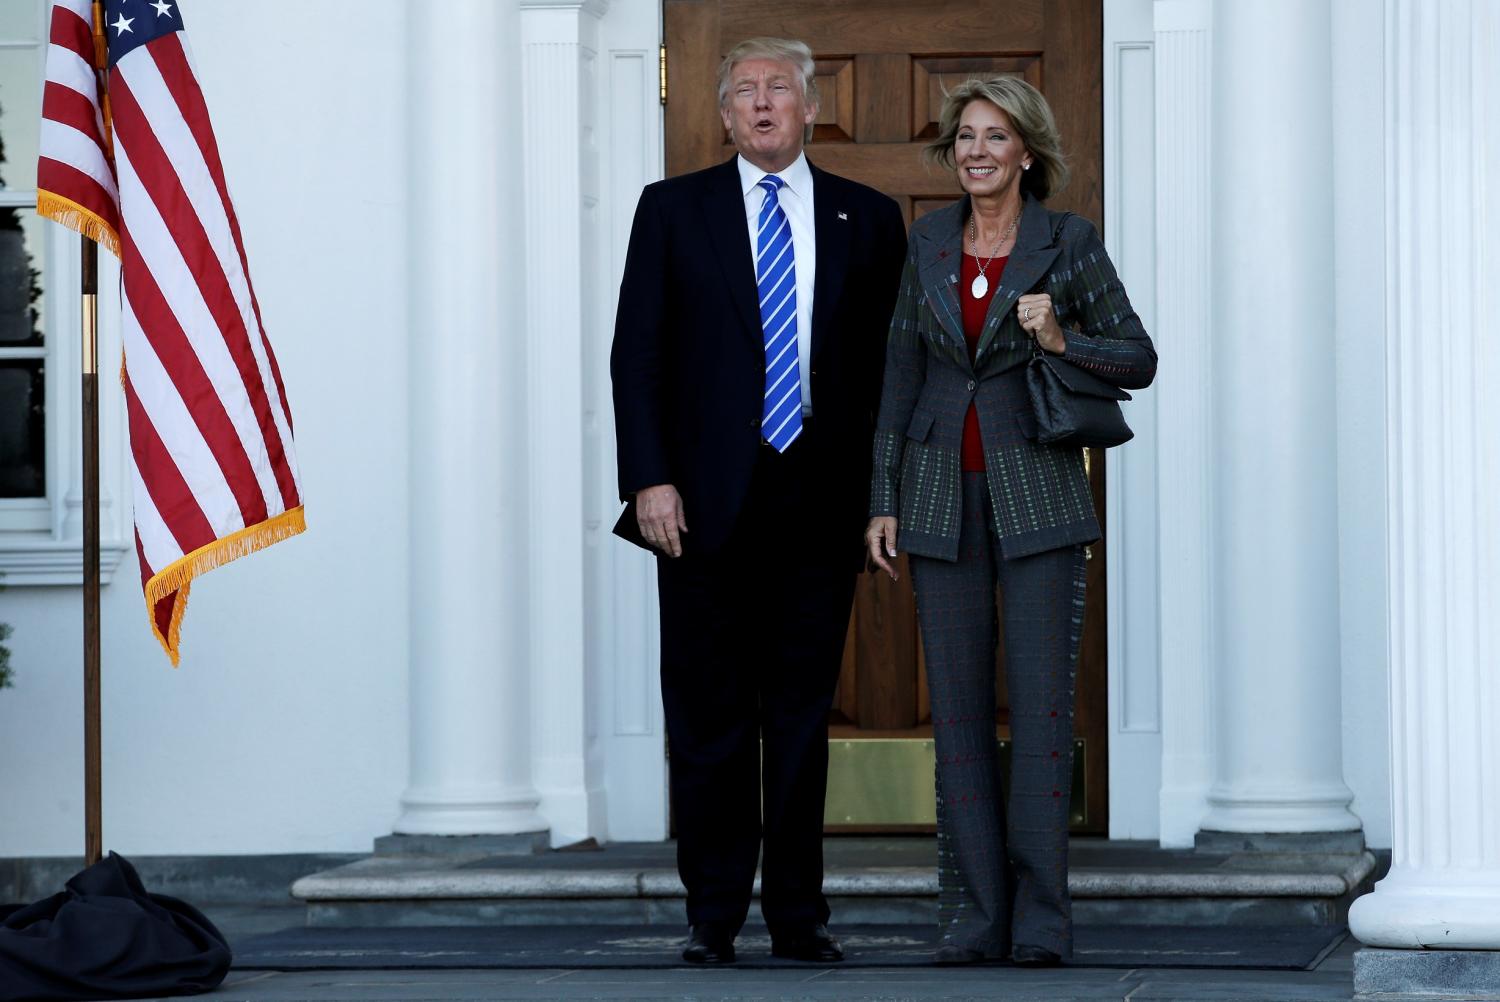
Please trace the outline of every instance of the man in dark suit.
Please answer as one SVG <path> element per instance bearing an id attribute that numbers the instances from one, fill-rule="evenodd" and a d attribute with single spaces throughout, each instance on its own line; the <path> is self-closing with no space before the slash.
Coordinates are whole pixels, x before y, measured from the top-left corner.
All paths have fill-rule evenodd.
<path id="1" fill-rule="evenodd" d="M 679 870 L 688 892 L 689 962 L 732 962 L 733 942 L 748 913 L 759 850 L 764 840 L 761 904 L 776 955 L 820 962 L 842 959 L 822 892 L 822 828 L 827 767 L 827 726 L 862 548 L 874 417 L 878 408 L 886 335 L 906 249 L 902 214 L 891 198 L 810 165 L 802 151 L 818 112 L 811 52 L 800 42 L 755 38 L 736 47 L 720 66 L 719 108 L 739 154 L 721 165 L 647 186 L 637 208 L 622 282 L 612 358 L 620 491 L 627 506 L 615 532 L 657 552 L 662 634 L 662 675 Z"/>

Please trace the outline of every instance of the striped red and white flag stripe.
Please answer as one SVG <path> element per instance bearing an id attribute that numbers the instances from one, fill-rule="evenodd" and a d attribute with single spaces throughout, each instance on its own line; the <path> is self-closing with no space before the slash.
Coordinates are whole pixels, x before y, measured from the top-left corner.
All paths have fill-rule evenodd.
<path id="1" fill-rule="evenodd" d="M 182 616 L 192 581 L 197 575 L 304 529 L 301 489 L 284 386 L 262 324 L 220 155 L 174 4 L 160 0 L 111 0 L 101 22 L 107 38 L 108 70 L 104 88 L 95 83 L 94 5 L 87 0 L 55 0 L 53 11 L 39 171 L 38 211 L 97 238 L 122 258 L 124 386 L 130 436 L 136 540 L 152 627 L 176 665 Z"/>
<path id="2" fill-rule="evenodd" d="M 90 0 L 58 0 L 53 5 L 50 22 L 50 39 L 44 87 L 38 170 L 38 211 L 84 233 L 118 253 L 119 193 L 108 155 L 102 94 L 96 64 Z"/>

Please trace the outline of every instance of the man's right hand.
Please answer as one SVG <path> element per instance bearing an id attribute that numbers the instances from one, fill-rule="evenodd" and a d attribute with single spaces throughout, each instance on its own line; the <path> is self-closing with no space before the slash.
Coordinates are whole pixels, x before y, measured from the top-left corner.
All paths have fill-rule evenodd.
<path id="1" fill-rule="evenodd" d="M 687 531 L 681 496 L 672 484 L 650 486 L 637 491 L 635 496 L 637 521 L 641 534 L 649 545 L 674 558 L 682 555 L 681 534 Z"/>
<path id="2" fill-rule="evenodd" d="M 898 523 L 896 517 L 878 516 L 870 519 L 865 536 L 870 566 L 886 571 L 893 581 L 898 580 L 898 574 L 892 563 L 897 555 L 897 541 Z"/>

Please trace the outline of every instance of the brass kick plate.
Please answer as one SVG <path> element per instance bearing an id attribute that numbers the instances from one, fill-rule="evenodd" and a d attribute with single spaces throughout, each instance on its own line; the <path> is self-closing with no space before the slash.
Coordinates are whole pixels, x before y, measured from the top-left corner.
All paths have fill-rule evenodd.
<path id="1" fill-rule="evenodd" d="M 830 739 L 827 795 L 825 803 L 825 827 L 931 826 L 936 824 L 934 778 L 935 753 L 932 739 L 896 738 Z M 1087 824 L 1084 761 L 1085 739 L 1075 739 L 1069 822 L 1074 827 Z M 1011 745 L 1008 739 L 998 739 L 1001 782 L 1009 774 Z"/>

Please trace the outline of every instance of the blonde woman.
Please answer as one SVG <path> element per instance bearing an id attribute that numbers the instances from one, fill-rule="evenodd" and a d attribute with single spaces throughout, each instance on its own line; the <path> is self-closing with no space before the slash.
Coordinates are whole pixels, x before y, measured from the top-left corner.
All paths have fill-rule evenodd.
<path id="1" fill-rule="evenodd" d="M 930 158 L 956 171 L 964 198 L 915 222 L 889 337 L 882 399 L 876 428 L 871 512 L 865 539 L 871 561 L 895 577 L 891 561 L 900 550 L 909 554 L 927 666 L 936 749 L 941 943 L 935 959 L 944 964 L 1007 958 L 1034 967 L 1058 964 L 1072 954 L 1072 924 L 1067 882 L 1067 846 L 1075 667 L 1084 610 L 1084 546 L 1100 538 L 1080 449 L 1039 444 L 1025 381 L 1025 364 L 1036 349 L 1059 356 L 1118 387 L 1143 388 L 1153 379 L 1157 357 L 1093 226 L 1085 218 L 1051 211 L 1042 203 L 1065 184 L 1067 171 L 1054 118 L 1042 94 L 1016 77 L 968 80 L 947 95 Z M 996 588 L 1003 596 L 1013 772 L 1004 786 L 995 761 Z"/>

